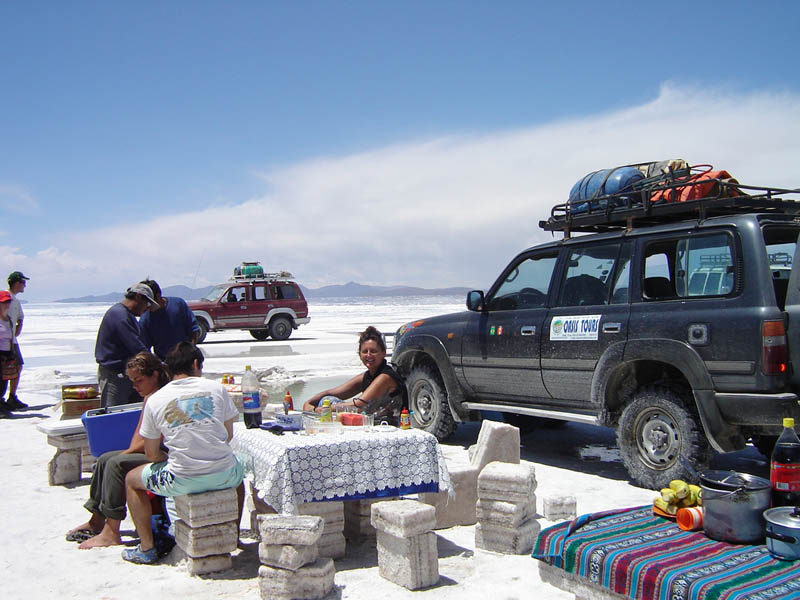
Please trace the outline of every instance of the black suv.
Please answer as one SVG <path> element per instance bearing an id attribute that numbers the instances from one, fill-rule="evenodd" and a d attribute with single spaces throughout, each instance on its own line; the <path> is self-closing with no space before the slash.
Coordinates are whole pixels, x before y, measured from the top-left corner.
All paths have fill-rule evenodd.
<path id="1" fill-rule="evenodd" d="M 720 181 L 715 196 L 684 203 L 650 202 L 647 194 L 593 205 L 574 214 L 568 205 L 556 206 L 541 228 L 563 232 L 565 238 L 528 249 L 514 258 L 487 292 L 473 291 L 466 296 L 467 311 L 408 323 L 397 330 L 392 362 L 406 377 L 414 424 L 445 440 L 459 423 L 480 418 L 480 410 L 501 411 L 513 424 L 580 422 L 614 427 L 624 463 L 634 483 L 656 489 L 688 474 L 687 460 L 700 470 L 708 464 L 713 450 L 724 452 L 742 449 L 749 438 L 767 457 L 782 426 L 782 417 L 791 416 L 800 422 L 797 391 L 800 381 L 800 317 L 800 274 L 791 268 L 800 258 L 795 254 L 800 228 L 800 206 L 791 199 L 798 191 L 732 186 Z M 590 234 L 570 237 L 573 231 Z"/>

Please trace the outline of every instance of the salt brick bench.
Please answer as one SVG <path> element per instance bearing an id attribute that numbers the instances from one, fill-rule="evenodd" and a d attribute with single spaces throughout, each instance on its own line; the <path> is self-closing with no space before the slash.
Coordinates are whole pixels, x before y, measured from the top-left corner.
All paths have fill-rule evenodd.
<path id="1" fill-rule="evenodd" d="M 55 454 L 48 464 L 48 484 L 52 486 L 73 483 L 80 481 L 82 472 L 90 472 L 95 461 L 89 450 L 88 436 L 80 419 L 71 419 L 62 421 L 49 420 L 37 425 L 38 430 L 46 434 L 48 444 L 56 448 Z"/>

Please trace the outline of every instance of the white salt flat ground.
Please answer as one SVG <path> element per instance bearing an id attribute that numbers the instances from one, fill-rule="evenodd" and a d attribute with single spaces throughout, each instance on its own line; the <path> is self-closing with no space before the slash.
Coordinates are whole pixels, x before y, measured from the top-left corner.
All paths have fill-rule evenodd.
<path id="1" fill-rule="evenodd" d="M 179 567 L 170 565 L 142 566 L 122 562 L 119 547 L 79 552 L 75 544 L 64 542 L 64 532 L 88 518 L 82 506 L 88 492 L 88 478 L 73 486 L 47 486 L 46 464 L 55 452 L 35 426 L 46 419 L 59 418 L 52 408 L 58 399 L 61 383 L 91 380 L 95 377 L 93 349 L 97 326 L 108 305 L 26 304 L 26 323 L 21 342 L 26 361 L 19 395 L 33 408 L 0 423 L 0 474 L 5 488 L 0 497 L 0 514 L 5 515 L 0 564 L 4 574 L 0 594 L 4 598 L 60 598 L 125 599 L 190 597 L 199 599 L 236 598 L 257 600 L 257 544 L 245 536 L 231 571 L 207 578 L 191 577 Z M 312 302 L 312 323 L 294 332 L 290 340 L 257 342 L 246 332 L 214 333 L 202 347 L 206 356 L 205 375 L 218 377 L 227 372 L 241 373 L 246 363 L 264 375 L 276 401 L 288 386 L 297 402 L 362 370 L 356 355 L 356 333 L 371 323 L 389 333 L 406 321 L 462 308 L 461 298 Z M 539 581 L 536 561 L 528 556 L 506 556 L 474 549 L 474 527 L 458 527 L 438 532 L 441 581 L 437 587 L 412 593 L 378 577 L 375 549 L 367 544 L 349 549 L 347 558 L 336 562 L 336 588 L 329 598 L 372 599 L 376 598 L 531 599 L 564 599 L 572 596 Z M 535 464 L 539 497 L 556 492 L 577 495 L 579 513 L 650 503 L 655 493 L 629 485 L 615 449 L 613 433 L 607 429 L 571 424 L 560 430 L 538 430 L 523 438 L 522 458 Z M 745 451 L 715 458 L 714 467 L 766 474 L 766 461 L 752 448 Z M 476 441 L 479 424 L 465 425 L 442 447 L 449 461 L 467 461 L 467 447 Z M 123 532 L 134 532 L 129 519 L 123 525 Z"/>

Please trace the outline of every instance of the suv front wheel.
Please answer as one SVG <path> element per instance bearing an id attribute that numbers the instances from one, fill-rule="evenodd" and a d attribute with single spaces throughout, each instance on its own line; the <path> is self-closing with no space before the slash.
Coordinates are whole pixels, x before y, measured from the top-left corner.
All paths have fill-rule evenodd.
<path id="1" fill-rule="evenodd" d="M 699 471 L 707 467 L 711 457 L 711 451 L 700 426 L 698 415 L 690 408 L 693 400 L 690 394 L 680 392 L 671 388 L 659 386 L 647 386 L 639 389 L 624 409 L 617 430 L 617 439 L 623 462 L 635 484 L 646 488 L 659 489 L 667 486 L 671 480 L 689 477 L 691 473 L 679 458 L 685 459 Z"/>
<path id="2" fill-rule="evenodd" d="M 440 441 L 447 439 L 455 430 L 457 426 L 450 412 L 447 395 L 442 381 L 435 369 L 427 365 L 420 365 L 412 369 L 406 379 L 410 411 L 412 411 L 412 423 L 414 427 L 422 429 L 432 434 Z"/>
<path id="3" fill-rule="evenodd" d="M 209 327 L 203 318 L 198 318 L 197 321 L 199 327 L 199 331 L 196 337 L 196 343 L 198 344 L 203 343 L 206 337 L 209 330 Z"/>

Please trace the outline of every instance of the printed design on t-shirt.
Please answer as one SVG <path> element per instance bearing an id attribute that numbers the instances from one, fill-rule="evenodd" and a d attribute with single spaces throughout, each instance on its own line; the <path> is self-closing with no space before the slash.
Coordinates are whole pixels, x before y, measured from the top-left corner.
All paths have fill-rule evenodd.
<path id="1" fill-rule="evenodd" d="M 184 398 L 180 398 L 170 401 L 166 408 L 164 415 L 168 427 L 173 428 L 204 420 L 213 418 L 214 406 L 212 395 L 193 395 Z"/>

